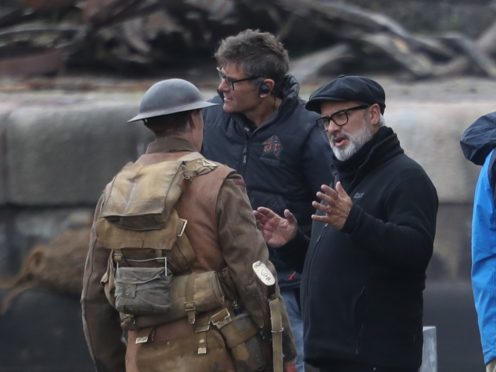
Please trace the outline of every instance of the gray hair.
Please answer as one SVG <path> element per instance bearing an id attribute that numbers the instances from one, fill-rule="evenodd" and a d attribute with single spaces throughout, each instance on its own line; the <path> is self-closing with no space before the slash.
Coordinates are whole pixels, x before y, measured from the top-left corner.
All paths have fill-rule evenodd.
<path id="1" fill-rule="evenodd" d="M 262 32 L 258 30 L 247 29 L 233 36 L 229 36 L 223 40 L 214 55 L 219 66 L 223 66 L 231 63 L 242 67 L 247 75 L 251 77 L 269 78 L 274 80 L 276 85 L 280 84 L 287 73 L 289 69 L 289 60 L 288 53 L 281 42 L 272 34 L 268 32 Z"/>

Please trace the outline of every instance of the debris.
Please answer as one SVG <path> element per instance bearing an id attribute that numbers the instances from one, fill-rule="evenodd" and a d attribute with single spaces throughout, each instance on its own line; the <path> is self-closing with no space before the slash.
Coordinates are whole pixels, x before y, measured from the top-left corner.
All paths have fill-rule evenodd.
<path id="1" fill-rule="evenodd" d="M 496 21 L 475 41 L 462 34 L 447 34 L 439 37 L 414 34 L 386 15 L 340 1 L 322 0 L 200 0 L 9 0 L 0 12 L 0 75 L 45 75 L 69 70 L 75 66 L 82 68 L 111 68 L 115 71 L 156 72 L 169 68 L 184 67 L 212 62 L 212 54 L 221 39 L 245 28 L 257 28 L 275 33 L 287 45 L 291 45 L 300 57 L 292 65 L 293 71 L 303 80 L 314 78 L 322 70 L 336 71 L 344 62 L 363 67 L 373 59 L 375 65 L 394 66 L 414 79 L 470 74 L 496 78 Z"/>

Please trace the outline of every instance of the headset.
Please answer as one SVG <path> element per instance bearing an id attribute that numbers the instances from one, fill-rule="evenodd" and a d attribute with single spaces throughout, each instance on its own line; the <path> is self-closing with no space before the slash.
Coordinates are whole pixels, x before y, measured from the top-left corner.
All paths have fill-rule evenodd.
<path id="1" fill-rule="evenodd" d="M 259 94 L 266 94 L 270 93 L 270 88 L 266 83 L 262 82 L 259 87 Z"/>

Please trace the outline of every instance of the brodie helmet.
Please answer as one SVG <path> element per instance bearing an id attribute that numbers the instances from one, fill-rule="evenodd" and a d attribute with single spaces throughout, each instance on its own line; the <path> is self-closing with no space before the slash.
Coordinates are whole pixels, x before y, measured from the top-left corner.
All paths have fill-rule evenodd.
<path id="1" fill-rule="evenodd" d="M 145 93 L 140 104 L 139 113 L 127 122 L 133 122 L 150 118 L 199 109 L 200 109 L 218 104 L 205 101 L 197 87 L 191 83 L 182 79 L 174 78 L 160 81 L 151 86 Z"/>

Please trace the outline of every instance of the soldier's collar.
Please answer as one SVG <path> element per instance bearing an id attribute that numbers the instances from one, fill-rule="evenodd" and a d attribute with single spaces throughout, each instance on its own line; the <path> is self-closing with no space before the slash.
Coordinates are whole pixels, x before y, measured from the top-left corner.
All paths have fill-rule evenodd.
<path id="1" fill-rule="evenodd" d="M 186 152 L 196 151 L 192 144 L 183 138 L 179 137 L 160 137 L 155 139 L 152 143 L 149 144 L 147 148 L 146 153 L 166 152 L 179 152 L 188 151 Z"/>

